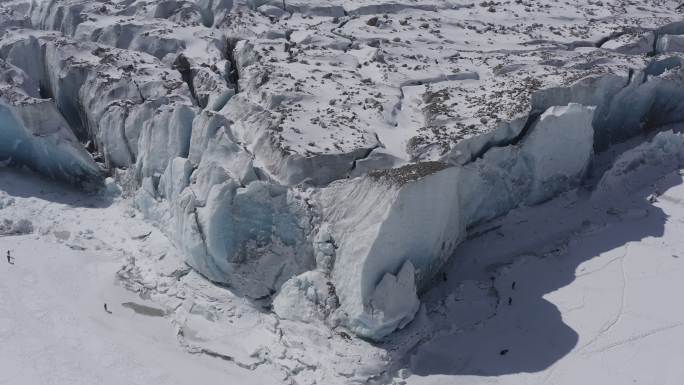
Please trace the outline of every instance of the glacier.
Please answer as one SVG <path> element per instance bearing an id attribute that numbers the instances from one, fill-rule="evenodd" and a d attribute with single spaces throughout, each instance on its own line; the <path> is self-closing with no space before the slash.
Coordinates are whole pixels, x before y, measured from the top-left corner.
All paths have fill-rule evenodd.
<path id="1" fill-rule="evenodd" d="M 446 19 L 457 20 L 461 12 L 492 12 L 438 1 L 413 4 L 359 2 L 187 1 L 182 2 L 53 0 L 11 3 L 26 14 L 20 18 L 5 17 L 0 50 L 2 77 L 0 157 L 55 178 L 78 184 L 101 184 L 105 174 L 111 175 L 145 218 L 164 231 L 196 272 L 252 300 L 269 302 L 280 319 L 323 323 L 378 341 L 409 324 L 420 310 L 420 293 L 428 287 L 473 228 L 523 206 L 537 205 L 583 185 L 592 176 L 594 158 L 628 140 L 652 134 L 684 117 L 681 23 L 663 21 L 642 30 L 583 41 L 549 32 L 547 39 L 530 40 L 511 25 L 505 40 L 476 54 L 460 41 L 448 45 L 440 63 L 425 59 L 446 33 L 463 33 L 456 24 L 428 20 L 412 27 L 409 15 L 440 11 Z M 642 156 L 670 151 L 678 139 L 661 133 Z M 563 47 L 542 57 L 522 49 L 531 44 Z M 609 191 L 620 184 L 610 172 L 598 183 L 597 191 Z M 425 48 L 419 54 L 410 43 L 417 30 L 425 32 Z M 504 59 L 500 50 L 510 45 L 525 51 Z M 473 26 L 464 33 L 499 33 Z M 397 28 L 397 38 L 376 37 Z"/>

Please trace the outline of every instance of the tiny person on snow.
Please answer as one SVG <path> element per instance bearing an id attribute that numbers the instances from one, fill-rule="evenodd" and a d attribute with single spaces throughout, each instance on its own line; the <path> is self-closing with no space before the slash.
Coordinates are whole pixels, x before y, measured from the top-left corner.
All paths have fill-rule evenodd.
<path id="1" fill-rule="evenodd" d="M 14 257 L 12 257 L 10 252 L 8 249 L 7 254 L 7 259 L 8 263 L 13 265 L 14 264 L 13 260 L 14 262 Z"/>
<path id="2" fill-rule="evenodd" d="M 106 303 L 104 303 L 104 309 L 108 314 L 112 314 L 112 313 L 108 308 Z"/>

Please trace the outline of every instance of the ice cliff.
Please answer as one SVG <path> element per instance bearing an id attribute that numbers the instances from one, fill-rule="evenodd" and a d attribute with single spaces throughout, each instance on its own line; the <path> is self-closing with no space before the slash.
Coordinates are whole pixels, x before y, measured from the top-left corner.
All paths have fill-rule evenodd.
<path id="1" fill-rule="evenodd" d="M 0 60 L 0 161 L 10 164 L 26 166 L 50 177 L 79 185 L 89 189 L 95 188 L 102 180 L 102 171 L 78 141 L 69 124 L 62 116 L 53 102 L 39 97 L 37 85 L 23 71 Z"/>

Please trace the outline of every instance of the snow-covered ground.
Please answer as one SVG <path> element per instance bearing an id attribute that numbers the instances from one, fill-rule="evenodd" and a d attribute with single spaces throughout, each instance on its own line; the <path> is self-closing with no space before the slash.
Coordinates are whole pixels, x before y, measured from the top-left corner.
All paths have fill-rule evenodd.
<path id="1" fill-rule="evenodd" d="M 189 354 L 178 341 L 176 328 L 163 314 L 158 305 L 125 289 L 116 279 L 126 254 L 139 252 L 131 231 L 141 231 L 146 227 L 138 221 L 127 217 L 119 204 L 50 184 L 37 177 L 0 169 L 0 206 L 13 202 L 0 211 L 0 219 L 28 219 L 34 223 L 36 234 L 0 237 L 3 260 L 0 269 L 0 384 L 221 384 L 228 380 L 243 384 L 279 384 L 279 379 L 266 371 L 262 374 L 238 367 L 218 358 Z M 6 262 L 7 250 L 14 258 L 14 266 Z M 104 311 L 105 302 L 112 314 Z"/>

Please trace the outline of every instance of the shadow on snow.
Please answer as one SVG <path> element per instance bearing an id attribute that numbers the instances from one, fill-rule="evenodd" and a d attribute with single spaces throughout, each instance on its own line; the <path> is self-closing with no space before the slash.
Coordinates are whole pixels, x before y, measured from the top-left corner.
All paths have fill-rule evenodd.
<path id="1" fill-rule="evenodd" d="M 445 268 L 451 282 L 441 282 L 428 290 L 423 296 L 428 307 L 453 291 L 453 285 L 468 279 L 491 280 L 496 288 L 490 295 L 499 298 L 494 311 L 485 319 L 465 327 L 462 332 L 454 330 L 434 333 L 424 342 L 416 347 L 402 361 L 415 375 L 461 375 L 492 376 L 543 371 L 571 352 L 577 345 L 580 336 L 564 322 L 560 310 L 544 296 L 572 283 L 581 272 L 576 271 L 581 263 L 612 250 L 618 257 L 622 246 L 650 237 L 657 238 L 663 235 L 667 214 L 647 201 L 645 192 L 631 197 L 627 206 L 630 210 L 643 213 L 644 217 L 624 221 L 606 212 L 611 207 L 592 208 L 585 198 L 584 208 L 562 207 L 558 199 L 538 207 L 527 209 L 533 215 L 529 220 L 507 217 L 501 218 L 502 229 L 464 243 L 458 248 L 452 261 Z M 658 190 L 663 191 L 682 182 L 681 176 L 672 173 L 658 181 Z M 577 225 L 549 225 L 551 218 Z M 538 251 L 548 244 L 556 245 L 544 253 Z M 501 275 L 494 273 L 503 267 L 509 271 Z M 570 237 L 575 240 L 571 246 L 566 245 Z M 524 263 L 513 263 L 523 257 Z M 616 197 L 616 205 L 620 204 L 620 197 Z M 553 205 L 550 218 L 548 208 Z M 453 328 L 462 327 L 454 322 Z"/>

